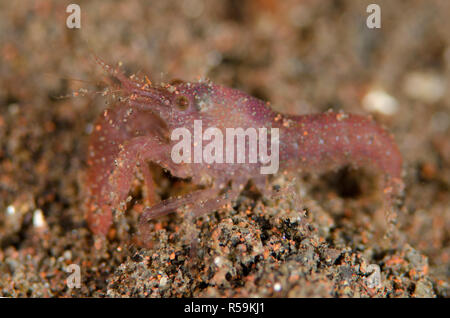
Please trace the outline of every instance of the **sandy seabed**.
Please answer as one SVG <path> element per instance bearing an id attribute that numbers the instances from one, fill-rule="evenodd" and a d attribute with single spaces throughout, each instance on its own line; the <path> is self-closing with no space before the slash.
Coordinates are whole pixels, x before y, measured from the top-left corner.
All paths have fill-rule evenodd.
<path id="1" fill-rule="evenodd" d="M 77 1 L 81 9 L 81 29 L 66 28 L 66 1 L 25 1 L 19 5 L 7 0 L 0 3 L 0 296 L 39 297 L 181 297 L 449 297 L 450 222 L 450 62 L 450 1 L 377 1 L 382 11 L 381 29 L 368 29 L 366 7 L 372 1 L 286 1 L 264 0 L 228 1 Z M 345 169 L 318 175 L 278 176 L 273 182 L 282 187 L 285 182 L 296 182 L 303 204 L 297 207 L 287 195 L 271 201 L 261 197 L 249 186 L 234 205 L 193 221 L 187 221 L 181 213 L 153 221 L 155 245 L 146 249 L 135 245 L 136 222 L 144 203 L 138 182 L 128 212 L 118 217 L 106 240 L 102 243 L 88 230 L 84 215 L 83 178 L 86 167 L 87 141 L 95 119 L 107 106 L 108 98 L 100 95 L 106 75 L 91 57 L 92 52 L 111 63 L 121 62 L 125 72 L 146 74 L 155 83 L 178 78 L 188 81 L 208 78 L 217 83 L 237 88 L 267 101 L 278 111 L 301 114 L 331 109 L 371 115 L 394 135 L 405 160 L 405 193 L 399 208 L 397 241 L 386 238 L 385 218 L 379 194 L 366 174 Z M 183 191 L 190 186 L 156 170 L 159 196 Z M 81 271 L 81 287 L 72 289 L 67 286 L 69 264 L 77 264 Z M 195 254 L 192 250 L 192 236 L 198 237 Z M 69 97 L 80 90 L 89 92 L 81 97 Z M 298 222 L 301 214 L 307 223 Z"/>

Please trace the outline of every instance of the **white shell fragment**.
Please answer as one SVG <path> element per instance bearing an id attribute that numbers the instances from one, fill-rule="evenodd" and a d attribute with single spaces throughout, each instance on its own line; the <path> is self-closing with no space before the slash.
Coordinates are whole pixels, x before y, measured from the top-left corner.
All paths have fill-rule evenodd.
<path id="1" fill-rule="evenodd" d="M 33 214 L 33 225 L 35 228 L 42 229 L 47 227 L 47 223 L 46 223 L 44 215 L 42 210 L 40 209 L 36 209 Z"/>
<path id="2" fill-rule="evenodd" d="M 363 97 L 362 104 L 365 109 L 370 112 L 376 112 L 380 113 L 384 115 L 391 115 L 395 114 L 398 110 L 398 103 L 396 99 L 380 88 L 376 88 L 371 90 Z"/>
<path id="3" fill-rule="evenodd" d="M 366 279 L 366 284 L 368 288 L 379 288 L 382 286 L 381 277 L 381 272 L 380 267 L 376 264 L 371 264 L 367 266 L 367 272 L 372 272 Z"/>
<path id="4" fill-rule="evenodd" d="M 435 73 L 429 72 L 412 72 L 407 75 L 404 81 L 403 86 L 404 93 L 409 97 L 416 100 L 427 103 L 434 103 L 439 101 L 443 97 L 445 93 L 446 87 L 445 81 L 443 77 Z"/>

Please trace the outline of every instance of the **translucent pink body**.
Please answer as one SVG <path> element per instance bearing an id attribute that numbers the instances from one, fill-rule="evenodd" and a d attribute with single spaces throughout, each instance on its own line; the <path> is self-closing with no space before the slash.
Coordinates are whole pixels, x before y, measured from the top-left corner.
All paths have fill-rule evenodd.
<path id="1" fill-rule="evenodd" d="M 215 127 L 224 130 L 228 128 L 279 128 L 279 142 L 280 170 L 297 171 L 316 171 L 348 165 L 374 167 L 385 176 L 386 184 L 385 192 L 389 194 L 398 190 L 401 181 L 402 157 L 392 137 L 371 119 L 356 115 L 330 112 L 319 114 L 297 116 L 283 115 L 272 110 L 262 101 L 237 90 L 207 82 L 167 84 L 157 86 L 140 82 L 126 77 L 121 73 L 104 65 L 120 82 L 122 94 L 125 98 L 100 116 L 94 127 L 89 146 L 87 179 L 87 221 L 94 234 L 105 235 L 112 224 L 114 210 L 123 208 L 137 170 L 142 174 L 150 201 L 154 203 L 154 183 L 147 163 L 152 162 L 170 171 L 173 176 L 181 178 L 191 178 L 192 182 L 204 187 L 183 197 L 171 198 L 146 208 L 140 218 L 140 232 L 145 236 L 148 220 L 176 210 L 186 205 L 190 206 L 195 216 L 211 212 L 232 201 L 238 196 L 243 186 L 251 179 L 264 195 L 267 188 L 267 176 L 260 173 L 261 164 L 239 163 L 185 163 L 175 164 L 171 157 L 171 150 L 175 143 L 169 139 L 171 132 L 177 128 L 186 128 L 193 132 L 194 120 L 201 120 L 204 128 Z"/>

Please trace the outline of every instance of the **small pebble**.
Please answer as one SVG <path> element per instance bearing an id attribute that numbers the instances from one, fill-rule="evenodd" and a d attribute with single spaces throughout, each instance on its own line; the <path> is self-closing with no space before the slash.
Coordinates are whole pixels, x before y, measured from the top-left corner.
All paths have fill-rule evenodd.
<path id="1" fill-rule="evenodd" d="M 46 223 L 44 215 L 41 209 L 36 209 L 33 214 L 33 226 L 36 228 L 42 228 L 46 227 Z"/>
<path id="2" fill-rule="evenodd" d="M 378 89 L 373 89 L 368 92 L 364 97 L 362 101 L 363 106 L 367 111 L 372 112 L 376 112 L 380 113 L 384 115 L 391 115 L 395 114 L 398 110 L 398 103 L 396 99 L 383 90 L 376 88 Z"/>
<path id="3" fill-rule="evenodd" d="M 274 287 L 274 291 L 277 292 L 281 291 L 282 287 L 280 283 L 275 283 Z"/>
<path id="4" fill-rule="evenodd" d="M 219 256 L 215 258 L 214 261 L 215 265 L 217 266 L 221 266 L 223 262 L 221 257 Z"/>
<path id="5" fill-rule="evenodd" d="M 15 207 L 11 205 L 9 205 L 6 210 L 7 214 L 10 215 L 14 215 L 16 211 Z"/>
<path id="6" fill-rule="evenodd" d="M 372 288 L 377 288 L 381 287 L 381 279 L 380 268 L 378 265 L 374 264 L 371 264 L 367 266 L 367 272 L 372 272 L 366 279 L 367 287 Z"/>
<path id="7" fill-rule="evenodd" d="M 166 276 L 163 276 L 160 280 L 159 285 L 160 287 L 164 287 L 167 283 L 168 280 Z"/>
<path id="8" fill-rule="evenodd" d="M 429 103 L 434 103 L 440 100 L 444 96 L 446 89 L 445 82 L 443 78 L 439 75 L 434 73 L 426 72 L 412 72 L 407 75 L 404 82 L 403 89 L 406 95 L 411 98 L 422 102 Z"/>

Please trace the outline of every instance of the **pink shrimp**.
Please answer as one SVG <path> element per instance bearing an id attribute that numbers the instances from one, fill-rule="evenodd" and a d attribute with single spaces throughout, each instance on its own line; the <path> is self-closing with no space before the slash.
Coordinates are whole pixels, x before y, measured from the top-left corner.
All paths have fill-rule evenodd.
<path id="1" fill-rule="evenodd" d="M 150 197 L 154 192 L 154 183 L 147 163 L 152 162 L 168 170 L 174 176 L 180 178 L 191 178 L 192 182 L 202 188 L 184 196 L 168 199 L 155 204 L 155 196 L 151 197 L 152 206 L 146 208 L 140 217 L 139 225 L 141 233 L 145 235 L 149 220 L 187 206 L 191 208 L 195 217 L 211 212 L 234 200 L 248 181 L 252 180 L 262 193 L 270 193 L 266 189 L 269 174 L 261 173 L 268 165 L 268 159 L 277 152 L 280 169 L 291 171 L 316 171 L 350 165 L 358 167 L 372 166 L 385 176 L 385 191 L 387 199 L 398 193 L 402 186 L 402 157 L 391 135 L 372 120 L 363 116 L 333 112 L 296 116 L 280 114 L 269 108 L 266 103 L 241 91 L 204 81 L 193 83 L 181 82 L 157 85 L 131 78 L 103 63 L 104 67 L 119 81 L 123 98 L 113 107 L 105 111 L 96 123 L 89 145 L 87 179 L 87 221 L 94 234 L 105 235 L 112 224 L 112 217 L 114 209 L 122 209 L 129 192 L 136 170 L 140 168 Z M 180 132 L 186 132 L 197 139 L 200 125 L 201 133 L 211 129 L 208 136 L 203 135 L 177 155 L 186 158 L 190 156 L 191 160 L 175 160 L 174 155 L 180 147 Z M 242 137 L 244 141 L 240 149 L 226 147 L 226 142 L 221 143 L 215 139 L 225 135 L 234 128 L 236 140 Z M 250 154 L 254 149 L 259 155 L 250 162 Z M 258 143 L 251 142 L 255 133 L 262 141 Z M 248 156 L 247 160 L 239 159 L 240 151 Z M 206 160 L 205 152 L 213 156 L 213 160 Z M 265 131 L 267 139 L 261 138 Z M 203 154 L 198 155 L 199 147 Z"/>

